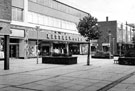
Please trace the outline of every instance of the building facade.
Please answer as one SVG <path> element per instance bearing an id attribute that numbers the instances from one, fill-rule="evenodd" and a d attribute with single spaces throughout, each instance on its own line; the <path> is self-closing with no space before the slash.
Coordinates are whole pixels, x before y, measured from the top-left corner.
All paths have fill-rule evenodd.
<path id="1" fill-rule="evenodd" d="M 5 50 L 5 55 L 8 57 L 5 58 L 7 62 L 7 60 L 9 55 L 7 54 L 9 54 L 8 50 L 9 51 L 7 42 L 8 44 L 9 42 L 8 43 L 9 39 L 10 29 L 11 15 L 11 0 L 1 0 L 0 3 L 0 58 L 2 58 L 3 60 L 4 56 L 4 47 L 6 51 L 7 50 L 6 52 Z M 5 47 L 3 46 L 5 43 Z"/>
<path id="2" fill-rule="evenodd" d="M 108 17 L 107 16 L 106 21 L 104 21 L 98 22 L 100 31 L 101 31 L 101 36 L 99 40 L 98 41 L 98 46 L 97 50 L 100 50 L 106 52 L 110 52 L 114 55 L 120 55 L 124 54 L 125 51 L 132 47 L 133 47 L 132 39 L 134 34 L 133 31 L 133 27 L 129 26 L 127 23 L 123 24 L 125 23 L 121 23 L 117 21 L 108 21 Z"/>
<path id="3" fill-rule="evenodd" d="M 2 21 L 9 21 L 5 23 L 9 25 L 11 29 L 5 29 L 9 31 L 10 39 L 10 57 L 21 58 L 36 57 L 37 55 L 37 48 L 39 52 L 40 50 L 40 55 L 44 56 L 51 53 L 55 50 L 53 49 L 57 49 L 62 53 L 64 53 L 64 50 L 67 49 L 69 53 L 76 54 L 80 54 L 85 53 L 86 47 L 81 43 L 85 43 L 85 39 L 81 36 L 78 33 L 76 26 L 79 21 L 79 19 L 83 17 L 88 15 L 89 13 L 83 11 L 63 3 L 56 0 L 1 0 L 0 3 L 1 7 L 0 16 L 0 21 L 1 27 L 5 22 Z M 2 44 L 3 36 L 2 38 L 1 36 L 1 46 Z M 6 12 L 5 10 L 4 8 L 6 8 Z"/>

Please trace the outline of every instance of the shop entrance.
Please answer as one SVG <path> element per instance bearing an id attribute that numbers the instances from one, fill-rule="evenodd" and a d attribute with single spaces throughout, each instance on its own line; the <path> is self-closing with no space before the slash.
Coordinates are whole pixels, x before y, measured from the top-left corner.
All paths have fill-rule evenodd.
<path id="1" fill-rule="evenodd" d="M 65 54 L 66 52 L 66 48 L 64 43 L 54 43 L 53 46 L 54 51 L 55 50 L 59 50 L 57 51 L 61 54 Z"/>
<path id="2" fill-rule="evenodd" d="M 103 46 L 103 50 L 104 52 L 108 52 L 109 51 L 109 47 L 107 46 Z"/>
<path id="3" fill-rule="evenodd" d="M 71 44 L 70 43 L 69 48 L 70 53 L 75 54 L 80 54 L 80 51 L 79 44 Z"/>
<path id="4" fill-rule="evenodd" d="M 17 44 L 10 44 L 10 51 L 9 51 L 11 59 L 12 58 L 18 58 L 19 56 L 19 45 Z"/>
<path id="5" fill-rule="evenodd" d="M 51 53 L 49 51 L 50 47 L 48 46 L 42 46 L 42 51 L 41 55 L 44 56 L 49 55 Z"/>

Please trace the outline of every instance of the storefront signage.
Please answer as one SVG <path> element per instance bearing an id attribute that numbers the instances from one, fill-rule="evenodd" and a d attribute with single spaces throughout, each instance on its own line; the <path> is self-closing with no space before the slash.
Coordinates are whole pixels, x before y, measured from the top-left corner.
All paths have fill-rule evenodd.
<path id="1" fill-rule="evenodd" d="M 10 29 L 11 31 L 10 32 L 10 36 L 13 37 L 24 37 L 24 30 L 16 29 Z"/>
<path id="2" fill-rule="evenodd" d="M 102 46 L 110 46 L 110 43 L 102 43 Z"/>
<path id="3" fill-rule="evenodd" d="M 0 23 L 0 35 L 9 35 L 10 33 L 10 24 L 6 23 Z"/>

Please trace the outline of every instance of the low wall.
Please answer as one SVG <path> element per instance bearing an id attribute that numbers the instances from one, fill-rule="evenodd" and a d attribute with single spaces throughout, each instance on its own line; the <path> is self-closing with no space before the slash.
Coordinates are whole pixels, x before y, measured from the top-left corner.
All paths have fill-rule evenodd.
<path id="1" fill-rule="evenodd" d="M 77 64 L 77 57 L 72 57 L 58 56 L 59 57 L 51 56 L 44 56 L 46 57 L 42 57 L 42 63 L 46 63 L 55 64 Z"/>
<path id="2" fill-rule="evenodd" d="M 126 64 L 135 65 L 135 57 L 119 57 L 118 62 L 120 64 Z"/>

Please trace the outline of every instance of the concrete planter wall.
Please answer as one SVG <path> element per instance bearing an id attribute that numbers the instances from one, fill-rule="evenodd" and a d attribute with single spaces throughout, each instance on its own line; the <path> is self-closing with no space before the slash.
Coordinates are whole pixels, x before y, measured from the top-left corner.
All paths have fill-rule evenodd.
<path id="1" fill-rule="evenodd" d="M 73 64 L 77 64 L 77 57 L 72 57 L 66 56 L 68 57 L 64 56 L 56 56 L 58 57 L 52 56 L 44 56 L 46 57 L 42 57 L 42 63 L 46 63 L 55 64 L 67 64 L 65 65 Z"/>

